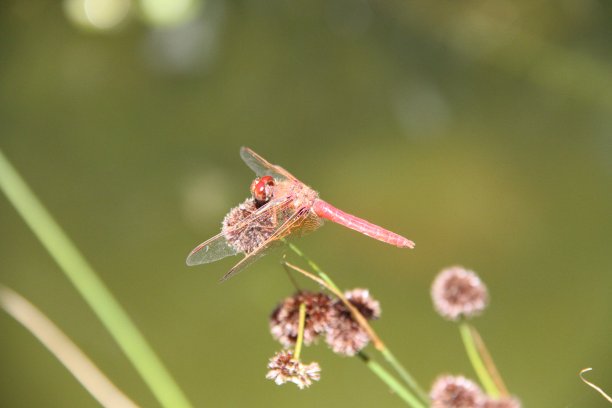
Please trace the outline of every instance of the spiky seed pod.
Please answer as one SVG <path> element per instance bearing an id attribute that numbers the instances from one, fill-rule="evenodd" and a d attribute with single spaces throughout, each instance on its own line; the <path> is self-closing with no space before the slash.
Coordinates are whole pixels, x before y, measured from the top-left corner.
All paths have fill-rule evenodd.
<path id="1" fill-rule="evenodd" d="M 244 202 L 231 209 L 222 222 L 222 232 L 229 244 L 237 251 L 247 254 L 253 251 L 263 244 L 266 240 L 272 236 L 275 230 L 276 221 L 270 216 L 263 215 L 252 222 L 236 227 L 238 225 L 257 210 L 254 198 L 247 198 Z"/>
<path id="2" fill-rule="evenodd" d="M 350 303 L 354 305 L 365 318 L 369 320 L 374 320 L 380 318 L 381 310 L 380 303 L 371 296 L 368 289 L 356 288 L 351 290 L 344 293 L 344 295 Z"/>
<path id="3" fill-rule="evenodd" d="M 442 316 L 450 320 L 457 320 L 462 317 L 468 318 L 480 314 L 486 307 L 488 303 L 488 292 L 486 287 L 475 272 L 463 268 L 459 266 L 454 266 L 443 270 L 438 274 L 433 283 L 431 291 L 432 300 L 436 311 Z"/>
<path id="4" fill-rule="evenodd" d="M 431 408 L 484 408 L 485 395 L 477 384 L 470 380 L 462 376 L 443 375 L 436 379 L 430 391 L 431 404 Z"/>
<path id="5" fill-rule="evenodd" d="M 335 353 L 348 356 L 352 356 L 361 350 L 369 343 L 370 339 L 368 334 L 354 318 L 351 312 L 341 300 L 336 300 L 333 306 L 326 335 L 326 342 Z M 362 289 L 358 288 L 346 292 L 344 294 L 348 301 L 368 320 L 380 318 L 381 309 L 379 302 L 372 297 L 367 289 Z"/>
<path id="6" fill-rule="evenodd" d="M 287 382 L 292 382 L 302 389 L 311 385 L 313 381 L 318 381 L 320 378 L 320 366 L 315 362 L 306 365 L 299 361 L 294 359 L 292 351 L 288 350 L 284 350 L 277 353 L 271 358 L 267 367 L 269 370 L 266 376 L 267 379 L 274 380 L 277 385 L 281 385 Z"/>
<path id="7" fill-rule="evenodd" d="M 328 326 L 330 314 L 332 307 L 332 301 L 329 296 L 323 293 L 304 292 L 297 292 L 296 294 L 283 300 L 272 313 L 269 320 L 270 331 L 273 337 L 281 343 L 286 348 L 292 347 L 295 343 L 298 335 L 299 317 L 299 307 L 304 302 L 306 315 L 305 319 L 303 345 L 310 345 L 316 340 L 318 336 L 325 332 Z"/>

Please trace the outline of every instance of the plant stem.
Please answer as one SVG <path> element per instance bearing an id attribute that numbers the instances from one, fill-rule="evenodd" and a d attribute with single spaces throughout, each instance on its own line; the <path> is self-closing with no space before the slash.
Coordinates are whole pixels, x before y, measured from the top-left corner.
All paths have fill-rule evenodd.
<path id="1" fill-rule="evenodd" d="M 52 217 L 0 150 L 0 187 L 30 228 L 78 291 L 116 341 L 154 395 L 163 407 L 191 407 L 191 405 L 151 347 L 112 294 L 61 228 Z"/>
<path id="2" fill-rule="evenodd" d="M 139 408 L 136 404 L 132 401 L 108 379 L 104 373 L 80 350 L 76 344 L 39 310 L 27 300 L 9 288 L 0 285 L 0 306 L 10 315 L 20 323 L 50 351 L 91 395 L 104 407 L 123 408 Z"/>
<path id="3" fill-rule="evenodd" d="M 502 378 L 497 369 L 492 357 L 480 335 L 475 327 L 470 325 L 470 332 L 474 340 L 475 345 L 480 355 L 489 374 L 498 388 L 501 397 L 506 397 L 510 394 Z"/>
<path id="4" fill-rule="evenodd" d="M 493 380 L 482 359 L 475 342 L 471 327 L 467 322 L 463 321 L 459 323 L 460 333 L 469 359 L 477 375 L 486 391 L 490 396 L 495 398 L 500 396 L 500 391 Z"/>
<path id="5" fill-rule="evenodd" d="M 405 389 L 403 385 L 392 376 L 380 365 L 376 362 L 372 360 L 363 352 L 359 352 L 358 355 L 360 358 L 372 372 L 376 375 L 392 390 L 403 400 L 409 405 L 415 408 L 426 408 L 426 405 L 422 403 L 419 399 Z"/>
<path id="6" fill-rule="evenodd" d="M 303 342 L 306 311 L 306 307 L 305 303 L 301 303 L 299 307 L 298 336 L 296 342 L 294 354 L 294 359 L 299 361 Z"/>
<path id="7" fill-rule="evenodd" d="M 381 350 L 382 355 L 387 361 L 395 370 L 400 376 L 419 396 L 424 402 L 429 402 L 429 396 L 416 381 L 414 378 L 403 366 L 396 358 L 388 348 L 383 349 L 385 350 Z"/>
<path id="8" fill-rule="evenodd" d="M 403 366 L 395 357 L 391 351 L 386 346 L 367 322 L 367 321 L 351 303 L 347 301 L 342 293 L 328 275 L 324 273 L 318 265 L 304 254 L 301 250 L 291 243 L 288 243 L 289 248 L 307 262 L 327 285 L 322 285 L 329 288 L 336 296 L 338 296 L 349 309 L 357 321 L 366 331 L 372 340 L 375 348 L 380 351 L 383 356 L 399 375 L 405 383 L 415 391 L 423 402 L 428 403 L 430 399 L 428 395 L 409 372 Z M 302 270 L 290 264 L 286 263 L 287 265 L 313 279 L 314 277 Z"/>

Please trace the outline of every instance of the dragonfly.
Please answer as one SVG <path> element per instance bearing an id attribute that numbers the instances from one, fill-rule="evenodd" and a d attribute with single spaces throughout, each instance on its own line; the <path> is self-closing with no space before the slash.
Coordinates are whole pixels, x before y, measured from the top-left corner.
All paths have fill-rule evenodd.
<path id="1" fill-rule="evenodd" d="M 318 193 L 295 177 L 281 166 L 272 164 L 247 147 L 242 147 L 240 151 L 241 159 L 257 174 L 250 187 L 251 196 L 238 206 L 230 210 L 223 221 L 221 232 L 197 246 L 189 254 L 185 262 L 190 266 L 208 263 L 242 253 L 246 255 L 222 277 L 220 281 L 225 281 L 238 273 L 268 252 L 270 248 L 283 243 L 286 237 L 305 234 L 318 228 L 323 224 L 323 220 L 331 221 L 388 244 L 401 248 L 414 248 L 414 242 L 404 237 L 358 217 L 347 213 L 320 199 Z"/>

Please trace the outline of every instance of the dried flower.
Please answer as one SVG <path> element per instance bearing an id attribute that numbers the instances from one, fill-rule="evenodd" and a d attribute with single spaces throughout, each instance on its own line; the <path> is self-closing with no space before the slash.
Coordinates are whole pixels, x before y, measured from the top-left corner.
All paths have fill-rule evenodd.
<path id="1" fill-rule="evenodd" d="M 306 315 L 304 327 L 304 335 L 303 344 L 308 345 L 313 343 L 319 335 L 325 332 L 327 328 L 332 307 L 332 301 L 325 293 L 299 292 L 293 296 L 285 299 L 272 313 L 269 320 L 270 330 L 273 337 L 277 340 L 285 347 L 290 347 L 294 345 L 298 336 L 299 314 L 299 308 L 300 304 L 304 303 L 306 308 Z"/>
<path id="2" fill-rule="evenodd" d="M 369 320 L 378 319 L 381 313 L 380 303 L 371 296 L 368 289 L 355 288 L 355 289 L 345 292 L 344 295 L 350 303 L 354 305 L 365 318 Z"/>
<path id="3" fill-rule="evenodd" d="M 247 223 L 238 228 L 234 227 L 254 213 L 257 209 L 254 198 L 247 198 L 244 202 L 233 208 L 230 211 L 225 217 L 222 223 L 222 231 L 227 241 L 236 251 L 248 254 L 257 248 L 273 235 L 275 229 L 276 221 L 270 216 L 263 215 L 252 222 Z"/>
<path id="4" fill-rule="evenodd" d="M 451 320 L 458 320 L 461 316 L 466 317 L 471 317 L 480 313 L 488 305 L 488 293 L 485 285 L 473 271 L 467 270 L 459 266 L 455 266 L 442 270 L 435 279 L 433 283 L 431 293 L 435 309 L 444 317 Z"/>
<path id="5" fill-rule="evenodd" d="M 521 408 L 521 404 L 519 400 L 513 397 L 506 397 L 508 398 L 495 399 L 491 399 L 487 398 L 487 399 L 484 403 L 483 408 Z"/>
<path id="6" fill-rule="evenodd" d="M 305 365 L 299 361 L 293 359 L 293 352 L 286 349 L 275 354 L 270 360 L 268 367 L 269 370 L 266 376 L 267 379 L 274 380 L 277 385 L 281 385 L 287 382 L 292 382 L 302 389 L 311 385 L 313 381 L 318 381 L 320 378 L 320 366 L 315 362 Z"/>
<path id="7" fill-rule="evenodd" d="M 342 354 L 348 356 L 353 356 L 362 349 L 369 343 L 370 339 L 369 335 L 355 319 L 350 311 L 340 299 L 334 302 L 330 315 L 328 329 L 327 327 L 326 341 L 335 353 Z M 348 301 L 355 306 L 364 317 L 368 319 L 377 319 L 380 315 L 381 311 L 379 302 L 371 297 L 367 289 L 354 289 L 344 294 Z"/>
<path id="8" fill-rule="evenodd" d="M 470 380 L 462 376 L 457 376 L 445 375 L 437 378 L 434 383 L 430 392 L 431 404 L 431 408 L 484 408 L 485 395 L 477 384 Z"/>

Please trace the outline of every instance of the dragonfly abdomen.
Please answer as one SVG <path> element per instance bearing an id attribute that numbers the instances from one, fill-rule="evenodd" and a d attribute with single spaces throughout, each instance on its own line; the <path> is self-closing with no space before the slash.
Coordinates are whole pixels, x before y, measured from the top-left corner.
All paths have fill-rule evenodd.
<path id="1" fill-rule="evenodd" d="M 415 244 L 406 238 L 360 218 L 342 211 L 328 203 L 320 199 L 316 199 L 313 204 L 313 209 L 317 216 L 334 222 L 361 233 L 365 235 L 383 242 L 402 248 L 414 248 Z"/>

